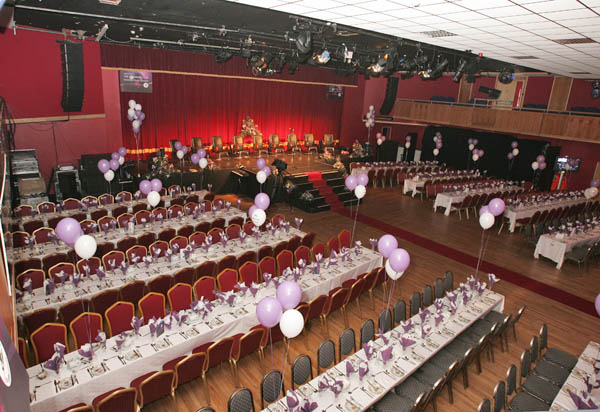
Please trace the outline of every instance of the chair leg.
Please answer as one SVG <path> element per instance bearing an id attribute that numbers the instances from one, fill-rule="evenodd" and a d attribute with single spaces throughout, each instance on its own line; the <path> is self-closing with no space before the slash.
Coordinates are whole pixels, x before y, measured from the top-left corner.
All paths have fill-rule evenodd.
<path id="1" fill-rule="evenodd" d="M 203 385 L 205 394 L 206 401 L 209 406 L 211 404 L 209 388 L 208 383 L 206 379 L 205 373 L 203 373 L 202 376 Z"/>
<path id="2" fill-rule="evenodd" d="M 463 385 L 466 390 L 469 386 L 468 375 L 468 364 L 465 364 L 463 368 Z"/>
<path id="3" fill-rule="evenodd" d="M 360 296 L 358 296 L 356 300 L 359 313 L 360 319 L 362 319 L 362 312 L 360 302 Z"/>
<path id="4" fill-rule="evenodd" d="M 349 327 L 349 322 L 347 313 L 345 304 L 344 306 L 341 307 L 342 314 L 344 318 L 345 329 Z"/>
<path id="5" fill-rule="evenodd" d="M 237 363 L 234 358 L 232 361 L 232 368 L 234 375 L 234 379 L 236 387 L 240 387 L 239 374 L 237 364 Z"/>
<path id="6" fill-rule="evenodd" d="M 453 390 L 453 386 L 452 379 L 450 379 L 449 381 L 448 379 L 447 386 L 449 403 L 452 404 L 454 403 Z"/>
<path id="7" fill-rule="evenodd" d="M 327 338 L 330 338 L 329 328 L 328 326 L 327 317 L 325 315 L 321 315 L 321 320 L 323 325 L 324 323 Z"/>
<path id="8" fill-rule="evenodd" d="M 375 306 L 373 294 L 373 288 L 372 288 L 368 291 L 369 293 L 369 295 L 371 303 L 372 309 L 375 310 Z M 347 325 L 346 327 L 348 327 Z"/>

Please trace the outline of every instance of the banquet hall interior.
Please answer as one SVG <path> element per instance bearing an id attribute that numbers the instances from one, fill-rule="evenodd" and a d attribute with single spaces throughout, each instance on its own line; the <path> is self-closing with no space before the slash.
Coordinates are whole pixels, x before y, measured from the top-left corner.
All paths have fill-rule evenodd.
<path id="1" fill-rule="evenodd" d="M 0 410 L 43 412 L 175 412 L 552 411 L 600 409 L 600 2 L 593 0 L 170 0 L 0 0 L 0 49 L 3 55 L 0 82 L 1 189 L 0 318 Z"/>

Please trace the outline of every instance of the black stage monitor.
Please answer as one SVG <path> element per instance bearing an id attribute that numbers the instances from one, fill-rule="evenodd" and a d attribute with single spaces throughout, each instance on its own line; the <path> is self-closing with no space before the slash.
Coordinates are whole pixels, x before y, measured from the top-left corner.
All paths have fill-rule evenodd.
<path id="1" fill-rule="evenodd" d="M 581 163 L 581 158 L 573 158 L 566 156 L 561 156 L 556 159 L 555 168 L 554 166 L 555 171 L 567 171 L 574 172 L 579 170 Z"/>

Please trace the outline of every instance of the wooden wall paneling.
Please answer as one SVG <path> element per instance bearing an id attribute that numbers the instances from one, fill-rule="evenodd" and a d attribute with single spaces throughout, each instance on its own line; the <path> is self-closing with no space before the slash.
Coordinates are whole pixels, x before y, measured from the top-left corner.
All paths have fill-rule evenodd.
<path id="1" fill-rule="evenodd" d="M 3 244 L 2 250 L 0 250 L 0 315 L 16 346 L 17 344 L 16 317 L 14 295 L 11 290 L 11 285 L 14 282 L 9 282 L 9 278 L 12 274 L 6 271 L 6 257 L 3 252 L 7 249 Z M 0 192 L 9 193 L 11 192 L 4 192 L 4 184 L 9 185 L 10 183 L 5 172 L 5 157 L 4 152 L 0 149 L 0 168 L 3 172 L 3 178 L 0 182 Z M 2 205 L 2 211 L 5 212 L 5 205 Z M 10 203 L 10 199 L 4 199 L 4 201 Z M 3 237 L 0 242 L 4 242 Z M 4 123 L 1 118 L 0 121 Z M 14 276 L 12 280 L 14 281 Z"/>
<path id="2" fill-rule="evenodd" d="M 550 97 L 548 106 L 548 110 L 565 111 L 566 109 L 569 98 L 572 82 L 572 78 L 557 76 L 555 76 Z"/>
<path id="3" fill-rule="evenodd" d="M 600 179 L 600 161 L 598 161 L 596 165 L 596 166 L 593 177 L 595 179 Z"/>
<path id="4" fill-rule="evenodd" d="M 468 103 L 471 98 L 473 84 L 466 81 L 464 77 L 464 75 L 460 82 L 457 101 L 460 103 Z"/>
<path id="5" fill-rule="evenodd" d="M 496 114 L 497 110 L 486 108 L 474 108 L 472 113 L 471 120 L 471 124 L 476 127 L 482 127 L 494 129 Z"/>
<path id="6" fill-rule="evenodd" d="M 506 110 L 496 110 L 496 114 L 495 129 L 501 131 L 535 135 L 539 133 L 541 123 L 544 114 L 540 112 L 515 112 Z M 515 116 L 516 113 L 519 115 Z"/>

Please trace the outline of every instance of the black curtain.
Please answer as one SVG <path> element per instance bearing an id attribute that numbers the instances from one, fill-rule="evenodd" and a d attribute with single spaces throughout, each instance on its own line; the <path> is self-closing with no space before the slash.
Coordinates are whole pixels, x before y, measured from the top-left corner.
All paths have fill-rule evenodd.
<path id="1" fill-rule="evenodd" d="M 377 157 L 378 161 L 396 161 L 399 143 L 398 142 L 386 139 L 380 146 L 377 146 Z"/>
<path id="2" fill-rule="evenodd" d="M 421 160 L 437 160 L 457 169 L 479 169 L 482 173 L 486 171 L 489 176 L 521 181 L 533 181 L 534 175 L 531 165 L 538 155 L 545 154 L 550 145 L 548 141 L 517 138 L 511 135 L 448 127 L 439 127 L 431 126 L 425 129 L 423 138 Z M 544 182 L 548 181 L 547 176 L 551 179 L 555 156 L 546 156 L 547 168 L 539 173 L 536 179 Z M 484 156 L 474 163 L 468 147 L 468 139 L 478 139 L 476 149 L 484 150 Z M 512 167 L 509 174 L 509 161 L 506 155 L 513 150 L 510 144 L 514 141 L 518 142 L 519 155 L 512 161 Z M 432 154 L 436 144 L 433 140 L 436 132 L 441 132 L 443 145 L 437 158 Z"/>

